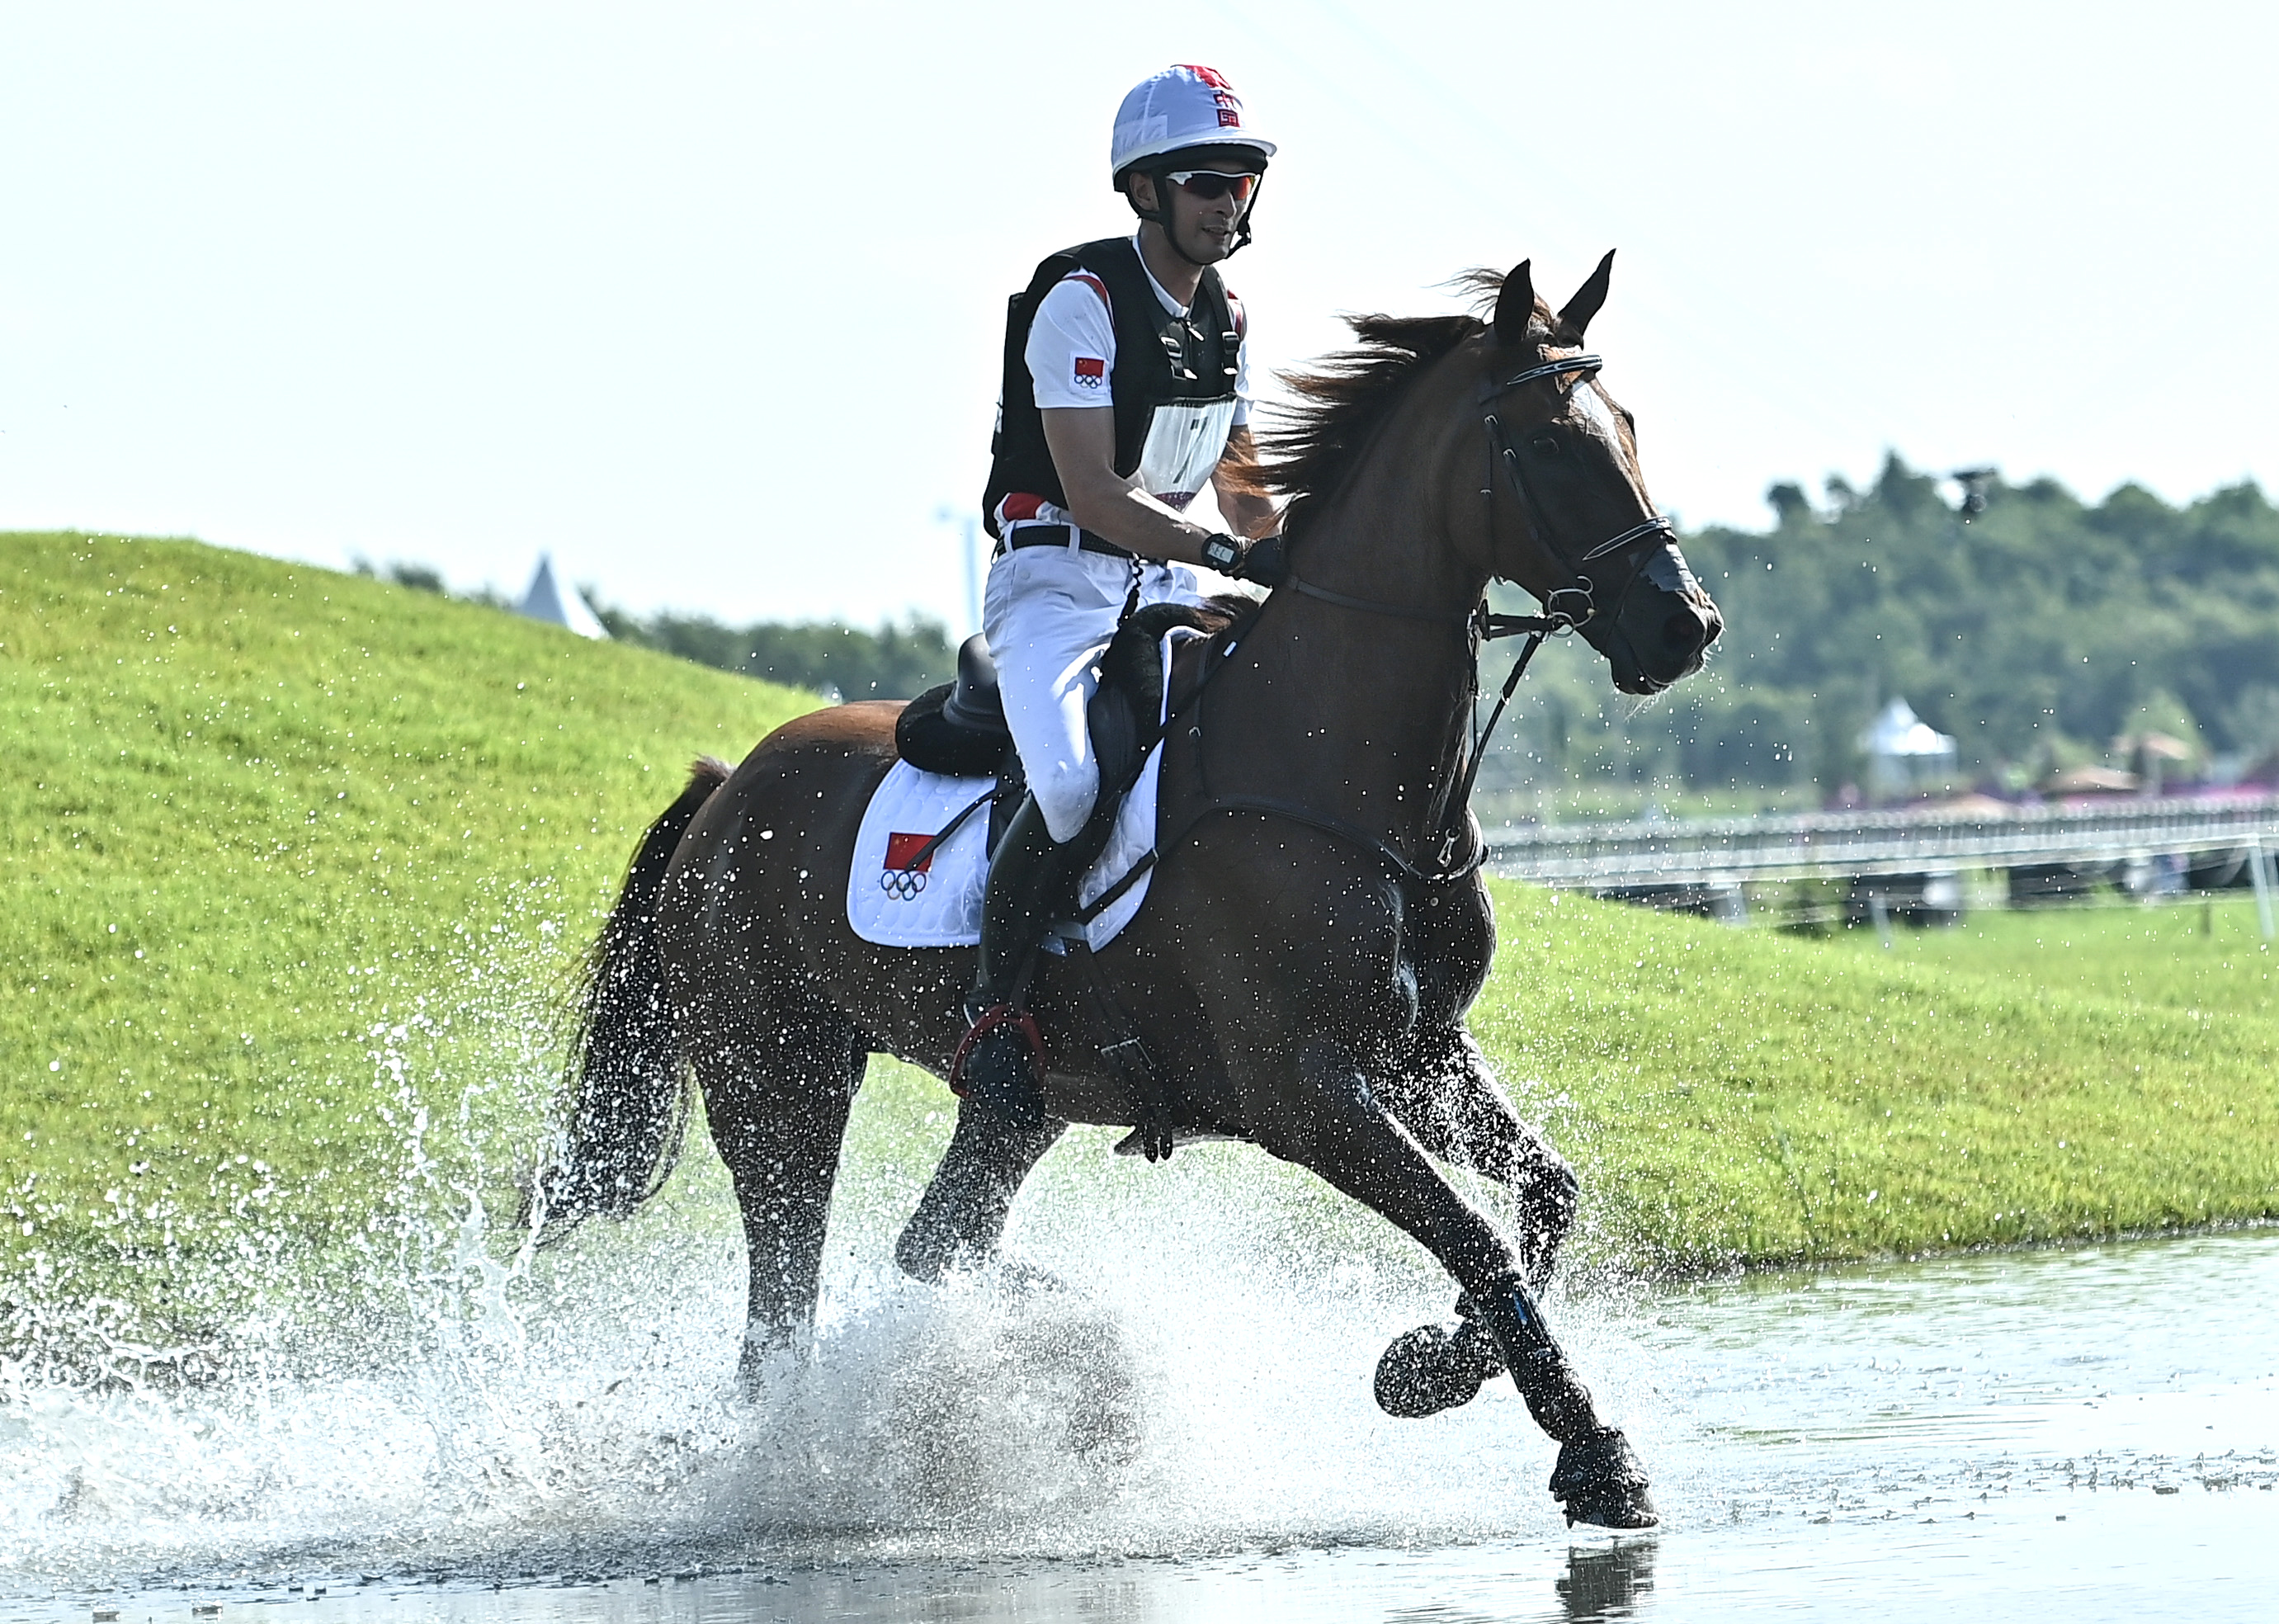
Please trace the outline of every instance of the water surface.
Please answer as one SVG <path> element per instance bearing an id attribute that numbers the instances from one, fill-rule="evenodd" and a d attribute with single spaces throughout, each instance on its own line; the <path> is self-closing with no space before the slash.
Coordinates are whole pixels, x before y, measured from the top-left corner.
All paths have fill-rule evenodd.
<path id="1" fill-rule="evenodd" d="M 1387 1335 L 1446 1305 L 1430 1278 L 1332 1257 L 1297 1274 L 1265 1237 L 1214 1231 L 1206 1213 L 1139 1233 L 1064 1226 L 1040 1248 L 1085 1290 L 1037 1293 L 981 1279 L 943 1294 L 901 1285 L 868 1266 L 839 1274 L 818 1346 L 748 1405 L 727 1385 L 738 1310 L 733 1248 L 678 1248 L 633 1279 L 622 1249 L 546 1280 L 496 1281 L 394 1351 L 321 1358 L 300 1345 L 206 1387 L 68 1387 L 12 1368 L 0 1412 L 0 1618 L 192 1621 L 199 1603 L 270 1620 L 984 1620 L 1805 1618 L 2241 1619 L 2279 1617 L 2279 1233 L 2261 1231 L 1726 1281 L 1557 1305 L 1572 1345 L 1653 1467 L 1666 1525 L 1650 1537 L 1565 1530 L 1543 1489 L 1553 1455 L 1506 1386 L 1431 1420 L 1393 1422 L 1370 1404 L 1367 1372 Z"/>

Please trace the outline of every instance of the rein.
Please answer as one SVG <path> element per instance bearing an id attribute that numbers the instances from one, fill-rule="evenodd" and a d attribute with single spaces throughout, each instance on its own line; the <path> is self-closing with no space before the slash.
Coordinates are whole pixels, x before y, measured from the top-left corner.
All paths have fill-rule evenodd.
<path id="1" fill-rule="evenodd" d="M 1076 916 L 1078 923 L 1088 923 L 1182 843 L 1203 818 L 1218 812 L 1247 812 L 1299 823 L 1370 850 L 1407 880 L 1429 884 L 1451 883 L 1475 873 L 1485 860 L 1485 840 L 1461 866 L 1454 862 L 1458 831 L 1448 827 L 1451 812 L 1467 812 L 1488 742 L 1545 639 L 1572 631 L 1597 617 L 1593 589 L 1579 566 L 1636 548 L 1613 607 L 1617 615 L 1644 566 L 1646 550 L 1637 543 L 1674 533 L 1674 521 L 1657 514 L 1574 557 L 1554 539 L 1555 528 L 1492 407 L 1500 396 L 1528 383 L 1577 373 L 1593 375 L 1604 366 L 1601 358 L 1587 352 L 1539 364 L 1484 389 L 1480 399 L 1490 464 L 1483 496 L 1490 502 L 1489 526 L 1492 535 L 1496 463 L 1500 458 L 1546 551 L 1574 573 L 1575 584 L 1548 592 L 1539 616 L 1492 612 L 1485 593 L 1472 607 L 1459 611 L 1418 608 L 1337 592 L 1302 579 L 1292 565 L 1276 586 L 1350 611 L 1464 627 L 1468 633 L 1472 719 L 1470 749 L 1464 766 L 1438 790 L 1428 825 L 1442 834 L 1433 866 L 1426 869 L 1376 833 L 1304 805 L 1269 797 L 1205 795 L 1204 804 L 1168 838 L 1163 837 L 1127 873 Z M 1527 638 L 1484 726 L 1478 721 L 1479 658 L 1482 643 L 1519 635 Z M 1149 747 L 1200 702 L 1211 676 L 1242 646 L 1266 605 L 1262 602 L 1227 630 L 1197 687 L 1163 720 Z"/>
<path id="2" fill-rule="evenodd" d="M 1373 846 L 1411 878 L 1437 882 L 1458 879 L 1477 868 L 1485 858 L 1485 844 L 1461 867 L 1452 867 L 1459 832 L 1448 826 L 1451 811 L 1468 809 L 1487 744 L 1545 638 L 1567 633 L 1597 618 L 1593 589 L 1580 567 L 1633 549 L 1611 612 L 1619 614 L 1644 566 L 1646 550 L 1638 543 L 1675 533 L 1674 521 L 1656 514 L 1575 557 L 1557 542 L 1550 512 L 1529 482 L 1524 466 L 1492 407 L 1500 396 L 1530 383 L 1576 374 L 1592 377 L 1605 366 L 1601 357 L 1585 352 L 1544 362 L 1485 388 L 1480 399 L 1491 466 L 1481 494 L 1490 502 L 1489 532 L 1494 529 L 1495 467 L 1500 460 L 1545 550 L 1575 574 L 1575 584 L 1546 594 L 1543 614 L 1530 616 L 1491 612 L 1485 594 L 1472 608 L 1456 612 L 1416 608 L 1336 592 L 1303 580 L 1292 566 L 1281 584 L 1301 594 L 1350 611 L 1464 627 L 1469 631 L 1470 747 L 1464 766 L 1446 781 L 1435 797 L 1428 826 L 1440 828 L 1441 841 L 1434 870 L 1424 871 L 1393 850 L 1388 843 L 1336 820 L 1281 806 L 1254 804 L 1250 810 L 1270 811 Z M 1485 725 L 1478 720 L 1480 649 L 1484 643 L 1515 635 L 1527 636 Z M 1234 802 L 1216 803 L 1233 810 Z"/>

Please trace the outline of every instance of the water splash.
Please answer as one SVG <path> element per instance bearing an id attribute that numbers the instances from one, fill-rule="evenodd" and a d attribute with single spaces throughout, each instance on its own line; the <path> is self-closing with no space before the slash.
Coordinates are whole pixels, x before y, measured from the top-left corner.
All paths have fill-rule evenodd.
<path id="1" fill-rule="evenodd" d="M 791 1553 L 877 1558 L 1216 1551 L 1309 1543 L 1468 1541 L 1559 1526 L 1543 1488 L 1552 1452 L 1501 1383 L 1469 1409 L 1422 1423 L 1388 1421 L 1369 1396 L 1373 1361 L 1392 1334 L 1447 1312 L 1454 1289 L 1383 1222 L 1247 1148 L 1195 1147 L 1161 1169 L 1108 1156 L 1112 1134 L 1078 1132 L 1052 1157 L 1016 1212 L 1015 1248 L 1061 1286 L 991 1270 L 933 1290 L 898 1276 L 890 1248 L 948 1135 L 948 1112 L 909 1109 L 931 1089 L 880 1064 L 851 1129 L 815 1335 L 772 1361 L 750 1395 L 734 1382 L 744 1287 L 740 1235 L 724 1172 L 701 1148 L 663 1197 L 625 1225 L 595 1225 L 547 1252 L 499 1218 L 538 1150 L 557 1061 L 558 902 L 542 884 L 503 892 L 496 920 L 457 927 L 443 997 L 359 966 L 365 1110 L 388 1130 L 383 1177 L 324 1245 L 295 1228 L 310 1203 L 246 1162 L 207 1233 L 166 1214 L 163 1234 L 117 1231 L 142 1250 L 132 1290 L 100 1289 L 66 1260 L 11 1289 L 12 1322 L 0 1360 L 0 1574 L 7 1589 L 418 1569 L 510 1582 L 530 1573 L 714 1568 Z M 1594 1366 L 1621 1369 L 1602 1315 L 1561 1308 L 1576 1351 Z"/>
<path id="2" fill-rule="evenodd" d="M 88 1588 L 154 1572 L 211 1579 L 403 1566 L 510 1580 L 528 1572 L 728 1566 L 793 1552 L 839 1557 L 1207 1551 L 1299 1542 L 1457 1541 L 1556 1526 L 1540 1488 L 1549 1453 L 1515 1403 L 1493 1397 L 1435 1422 L 1390 1423 L 1369 1399 L 1369 1372 L 1386 1334 L 1445 1306 L 1446 1289 L 1368 1259 L 1262 1238 L 1281 1222 L 1270 1208 L 1241 1200 L 1244 1152 L 1225 1152 L 1141 1196 L 1111 1166 L 1088 1203 L 1051 1190 L 1023 1218 L 1022 1247 L 1082 1290 L 992 1270 L 934 1290 L 899 1280 L 884 1259 L 890 1224 L 840 1241 L 816 1336 L 775 1359 L 748 1399 L 732 1380 L 740 1325 L 740 1258 L 717 1188 L 545 1255 L 495 1231 L 480 1195 L 468 1194 L 455 1220 L 399 1251 L 405 1317 L 343 1335 L 275 1335 L 205 1385 L 63 1383 L 12 1365 L 0 1377 L 0 1567 L 52 1584 Z"/>

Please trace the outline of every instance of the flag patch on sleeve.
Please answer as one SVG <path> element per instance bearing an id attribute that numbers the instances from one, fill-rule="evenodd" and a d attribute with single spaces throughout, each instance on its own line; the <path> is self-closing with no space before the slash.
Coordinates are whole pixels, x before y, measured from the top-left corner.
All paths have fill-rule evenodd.
<path id="1" fill-rule="evenodd" d="M 1080 356 L 1073 358 L 1073 378 L 1076 386 L 1091 389 L 1101 388 L 1105 381 L 1105 363 L 1103 358 Z"/>

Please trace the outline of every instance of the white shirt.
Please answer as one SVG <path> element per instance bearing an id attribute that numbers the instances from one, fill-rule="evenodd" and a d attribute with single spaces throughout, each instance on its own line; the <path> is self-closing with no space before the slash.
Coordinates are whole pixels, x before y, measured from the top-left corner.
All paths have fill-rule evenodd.
<path id="1" fill-rule="evenodd" d="M 1111 407 L 1116 339 L 1108 289 L 1093 273 L 1079 268 L 1068 273 L 1039 301 L 1024 354 L 1040 409 Z M 1179 508 L 1198 493 L 1224 454 L 1226 434 L 1247 422 L 1252 402 L 1246 312 L 1231 289 L 1225 295 L 1239 341 L 1234 400 L 1214 406 L 1171 405 L 1159 408 L 1138 476 L 1149 493 Z M 1166 314 L 1182 318 L 1187 312 L 1147 270 L 1142 257 L 1141 268 Z"/>
<path id="2" fill-rule="evenodd" d="M 1106 286 L 1093 273 L 1080 268 L 1067 273 L 1039 303 L 1024 356 L 1033 383 L 1035 403 L 1040 409 L 1098 407 L 1112 405 L 1112 378 L 1117 343 Z M 1230 289 L 1225 295 L 1239 339 L 1234 425 L 1247 424 L 1253 396 L 1249 371 L 1246 310 Z M 1178 303 L 1152 274 L 1142 256 L 1140 264 L 1150 287 L 1167 315 L 1184 317 L 1189 308 Z"/>

